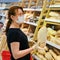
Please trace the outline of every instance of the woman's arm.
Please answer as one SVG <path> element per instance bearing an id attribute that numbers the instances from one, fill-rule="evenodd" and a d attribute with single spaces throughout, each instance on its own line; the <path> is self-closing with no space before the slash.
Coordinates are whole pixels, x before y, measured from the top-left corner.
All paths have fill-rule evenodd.
<path id="1" fill-rule="evenodd" d="M 20 43 L 18 42 L 14 42 L 9 45 L 11 45 L 11 49 L 14 59 L 17 59 L 23 57 L 31 52 L 35 47 L 34 45 L 33 47 L 23 50 L 19 50 Z"/>

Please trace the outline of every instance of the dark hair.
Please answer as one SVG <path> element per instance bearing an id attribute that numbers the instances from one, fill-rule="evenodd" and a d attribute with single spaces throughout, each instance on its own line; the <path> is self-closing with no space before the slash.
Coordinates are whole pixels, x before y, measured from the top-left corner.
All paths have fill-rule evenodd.
<path id="1" fill-rule="evenodd" d="M 23 12 L 23 8 L 18 6 L 14 6 L 10 8 L 8 12 L 8 20 L 5 32 L 7 33 L 10 26 L 12 22 L 11 15 L 15 15 L 17 13 L 15 11 L 19 9 L 21 9 Z"/>

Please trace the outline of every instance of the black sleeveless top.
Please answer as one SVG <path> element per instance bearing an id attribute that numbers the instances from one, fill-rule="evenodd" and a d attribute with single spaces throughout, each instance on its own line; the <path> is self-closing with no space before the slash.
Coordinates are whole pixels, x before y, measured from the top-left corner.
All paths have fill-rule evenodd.
<path id="1" fill-rule="evenodd" d="M 15 60 L 13 57 L 11 50 L 11 48 L 10 43 L 15 42 L 20 42 L 20 48 L 18 49 L 23 50 L 29 48 L 27 36 L 18 28 L 9 28 L 8 32 L 7 33 L 7 41 L 8 47 L 10 51 L 11 55 L 11 60 Z M 27 55 L 21 58 L 17 59 L 18 60 L 30 60 L 30 54 L 27 54 Z"/>

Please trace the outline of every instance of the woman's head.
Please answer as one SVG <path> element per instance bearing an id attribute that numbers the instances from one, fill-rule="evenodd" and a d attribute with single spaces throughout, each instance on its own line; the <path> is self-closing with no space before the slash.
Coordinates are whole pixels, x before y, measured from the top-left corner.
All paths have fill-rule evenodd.
<path id="1" fill-rule="evenodd" d="M 23 15 L 23 11 L 22 7 L 16 6 L 14 6 L 10 8 L 8 12 L 8 19 L 14 22 L 14 21 L 18 20 L 18 16 L 22 16 Z"/>
<path id="2" fill-rule="evenodd" d="M 11 24 L 11 23 L 15 22 L 13 23 L 17 23 L 19 16 L 20 18 L 23 14 L 23 8 L 18 6 L 14 6 L 10 8 L 8 12 L 8 20 L 6 28 L 6 32 L 7 32 Z"/>

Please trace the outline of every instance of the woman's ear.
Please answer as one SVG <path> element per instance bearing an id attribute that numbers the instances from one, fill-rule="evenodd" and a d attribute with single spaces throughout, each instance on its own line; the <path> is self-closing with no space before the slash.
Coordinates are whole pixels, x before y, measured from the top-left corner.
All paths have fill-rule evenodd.
<path id="1" fill-rule="evenodd" d="M 14 20 L 14 16 L 12 15 L 11 14 L 11 19 Z"/>

